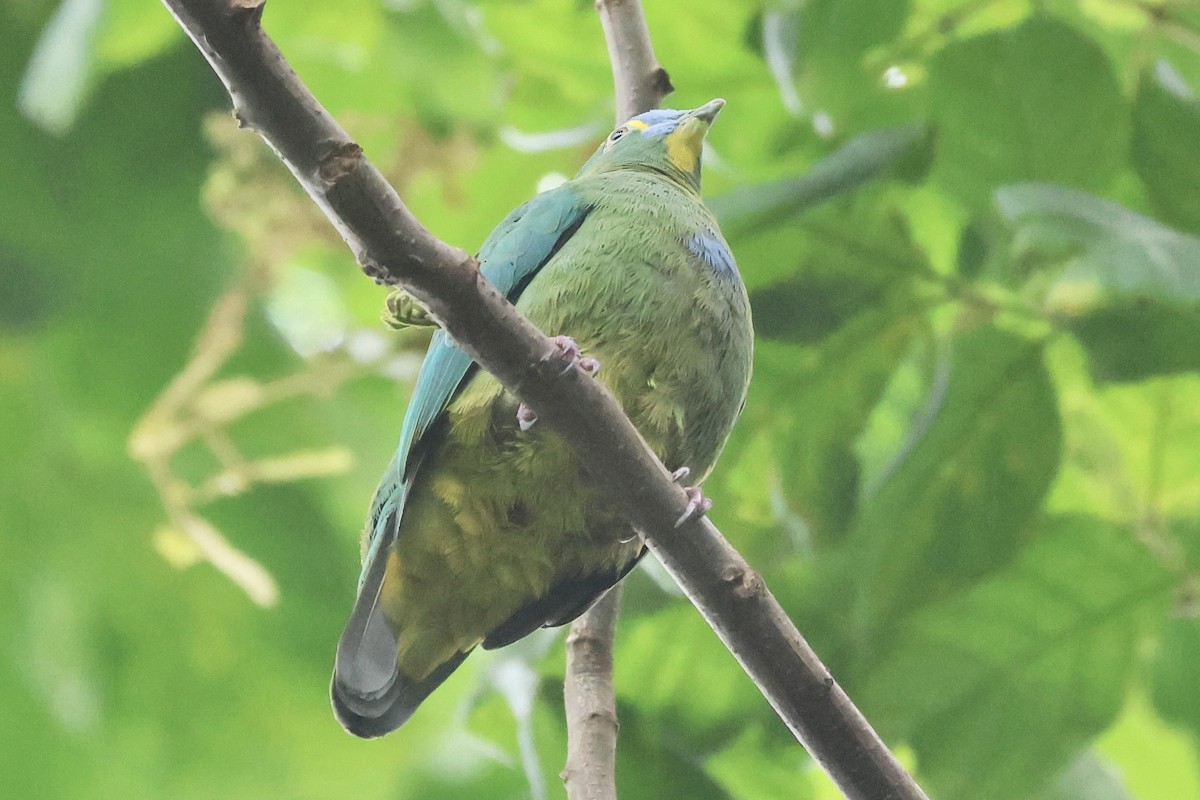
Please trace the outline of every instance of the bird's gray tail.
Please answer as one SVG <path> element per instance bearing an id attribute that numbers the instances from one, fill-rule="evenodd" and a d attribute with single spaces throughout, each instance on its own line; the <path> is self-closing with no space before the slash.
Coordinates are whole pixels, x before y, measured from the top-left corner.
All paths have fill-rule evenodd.
<path id="1" fill-rule="evenodd" d="M 469 653 L 457 653 L 421 681 L 412 681 L 393 669 L 394 679 L 383 693 L 373 697 L 364 695 L 344 681 L 336 667 L 331 684 L 331 699 L 336 719 L 350 733 L 361 738 L 375 738 L 386 734 L 399 727 L 409 719 L 423 700 L 446 679 L 462 662 Z"/>
<path id="2" fill-rule="evenodd" d="M 402 674 L 397 665 L 397 636 L 379 605 L 379 598 L 386 572 L 387 548 L 382 546 L 369 556 L 370 561 L 364 573 L 355 605 L 338 645 L 331 687 L 331 700 L 336 718 L 349 733 L 366 739 L 381 736 L 397 728 L 409 719 L 421 702 L 460 665 L 468 653 L 457 653 L 421 680 L 415 681 Z"/>

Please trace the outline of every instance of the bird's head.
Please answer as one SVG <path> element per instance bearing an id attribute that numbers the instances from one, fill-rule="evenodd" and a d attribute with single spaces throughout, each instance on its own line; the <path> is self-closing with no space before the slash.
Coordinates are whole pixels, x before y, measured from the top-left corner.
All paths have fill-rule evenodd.
<path id="1" fill-rule="evenodd" d="M 683 110 L 656 109 L 634 117 L 613 131 L 579 172 L 581 176 L 622 169 L 651 169 L 665 174 L 697 189 L 700 185 L 700 167 L 703 142 L 712 123 L 725 104 L 724 99 L 715 99 L 695 109 Z"/>

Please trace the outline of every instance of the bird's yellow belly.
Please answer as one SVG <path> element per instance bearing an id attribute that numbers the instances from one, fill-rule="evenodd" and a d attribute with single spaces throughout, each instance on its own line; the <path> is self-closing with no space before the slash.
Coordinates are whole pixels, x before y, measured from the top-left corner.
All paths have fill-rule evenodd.
<path id="1" fill-rule="evenodd" d="M 560 437 L 541 426 L 522 433 L 516 423 L 516 406 L 491 376 L 479 371 L 450 406 L 439 434 L 445 437 L 418 474 L 407 503 L 381 595 L 382 608 L 398 634 L 398 663 L 406 675 L 418 681 L 455 653 L 468 651 L 515 613 L 562 581 L 601 571 L 616 571 L 637 556 L 639 542 L 620 543 L 629 527 L 597 502 L 596 493 L 583 481 L 577 464 Z"/>

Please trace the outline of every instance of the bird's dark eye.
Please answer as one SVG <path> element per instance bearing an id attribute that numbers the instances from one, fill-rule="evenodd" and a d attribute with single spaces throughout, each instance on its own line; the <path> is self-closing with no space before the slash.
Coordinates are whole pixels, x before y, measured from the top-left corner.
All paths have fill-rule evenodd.
<path id="1" fill-rule="evenodd" d="M 628 132 L 629 128 L 624 126 L 613 131 L 608 138 L 608 143 L 610 144 L 614 143 L 625 135 Z"/>

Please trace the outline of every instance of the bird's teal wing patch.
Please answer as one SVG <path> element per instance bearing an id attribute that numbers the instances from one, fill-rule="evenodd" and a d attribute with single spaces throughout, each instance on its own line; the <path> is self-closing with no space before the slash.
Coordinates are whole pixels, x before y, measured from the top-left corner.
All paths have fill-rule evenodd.
<path id="1" fill-rule="evenodd" d="M 486 239 L 480 250 L 481 272 L 514 303 L 527 284 L 582 224 L 591 208 L 567 183 L 560 187 L 538 195 L 509 214 Z M 371 512 L 372 539 L 364 567 L 364 577 L 372 555 L 395 532 L 380 530 L 380 526 L 402 507 L 408 487 L 421 459 L 423 437 L 441 415 L 472 369 L 474 361 L 451 341 L 443 330 L 435 333 L 423 363 L 405 416 L 397 452 L 375 495 Z"/>
<path id="2" fill-rule="evenodd" d="M 736 275 L 737 271 L 734 259 L 725 241 L 715 230 L 703 229 L 690 237 L 685 244 L 689 251 L 719 274 Z"/>

